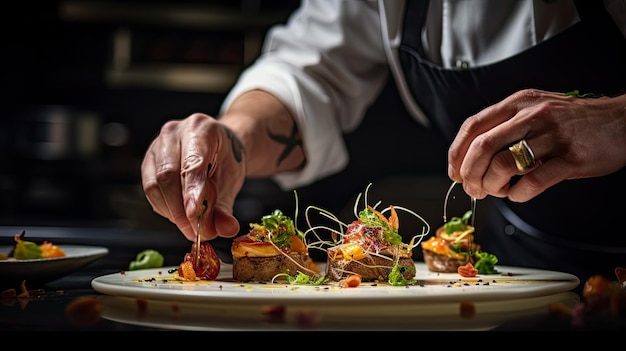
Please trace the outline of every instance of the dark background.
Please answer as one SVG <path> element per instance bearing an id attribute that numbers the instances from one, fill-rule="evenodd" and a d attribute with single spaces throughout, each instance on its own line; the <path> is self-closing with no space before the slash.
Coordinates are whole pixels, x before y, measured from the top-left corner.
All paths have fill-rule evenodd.
<path id="1" fill-rule="evenodd" d="M 0 125 L 0 236 L 2 245 L 11 245 L 13 235 L 22 227 L 33 240 L 50 235 L 53 242 L 104 245 L 114 250 L 116 246 L 133 245 L 138 248 L 176 248 L 172 255 L 175 265 L 189 244 L 170 222 L 153 213 L 141 190 L 139 168 L 144 152 L 163 124 L 170 119 L 181 119 L 195 112 L 217 115 L 220 104 L 238 75 L 258 54 L 265 32 L 271 24 L 284 22 L 299 1 L 198 1 L 109 1 L 40 1 L 10 5 L 5 17 L 12 17 L 17 25 L 3 30 L 2 97 L 5 110 Z M 353 209 L 355 196 L 373 182 L 369 197 L 370 205 L 380 201 L 383 208 L 390 204 L 407 207 L 421 215 L 433 226 L 441 225 L 445 195 L 451 184 L 446 174 L 446 146 L 438 133 L 424 129 L 408 116 L 391 80 L 377 101 L 373 101 L 363 124 L 345 137 L 352 157 L 346 170 L 310 186 L 297 189 L 299 206 L 298 225 L 304 228 L 303 209 L 311 204 L 327 209 L 346 222 L 354 220 Z M 283 191 L 269 179 L 249 179 L 235 202 L 234 211 L 244 233 L 250 224 L 277 208 L 295 217 L 295 199 L 292 191 Z M 400 215 L 400 232 L 408 238 L 422 231 L 421 222 Z M 461 195 L 452 199 L 448 216 L 461 215 L 469 206 L 469 199 Z M 229 240 L 216 240 L 215 247 L 228 251 Z"/>

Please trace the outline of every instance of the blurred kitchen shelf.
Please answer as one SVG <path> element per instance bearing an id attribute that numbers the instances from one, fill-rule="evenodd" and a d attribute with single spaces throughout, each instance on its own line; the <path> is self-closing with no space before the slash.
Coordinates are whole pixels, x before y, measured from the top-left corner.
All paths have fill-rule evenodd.
<path id="1" fill-rule="evenodd" d="M 240 71 L 238 67 L 225 66 L 219 67 L 197 67 L 192 65 L 176 64 L 148 64 L 144 65 L 139 65 L 130 69 L 122 69 L 112 68 L 107 70 L 105 80 L 110 87 L 117 88 L 124 88 L 149 87 L 176 91 L 199 92 L 205 92 L 209 93 L 226 91 L 235 81 Z"/>
<path id="2" fill-rule="evenodd" d="M 241 71 L 259 55 L 265 33 L 272 25 L 285 22 L 290 14 L 299 5 L 298 1 L 263 1 L 259 0 L 219 1 L 215 0 L 184 2 L 169 1 L 139 2 L 87 1 L 61 1 L 59 8 L 60 21 L 75 23 L 94 23 L 110 25 L 112 29 L 111 38 L 111 59 L 105 73 L 105 83 L 112 88 L 143 88 L 173 91 L 212 93 L 225 93 L 233 85 Z"/>
<path id="3" fill-rule="evenodd" d="M 298 1 L 266 1 L 252 0 L 230 1 L 216 1 L 208 0 L 200 2 L 168 1 L 139 2 L 91 1 L 61 1 L 59 9 L 61 19 L 67 21 L 112 22 L 131 24 L 150 24 L 162 26 L 194 28 L 198 29 L 259 28 L 265 28 L 275 23 L 284 21 L 290 13 L 299 3 Z M 274 6 L 264 6 L 275 2 Z"/>

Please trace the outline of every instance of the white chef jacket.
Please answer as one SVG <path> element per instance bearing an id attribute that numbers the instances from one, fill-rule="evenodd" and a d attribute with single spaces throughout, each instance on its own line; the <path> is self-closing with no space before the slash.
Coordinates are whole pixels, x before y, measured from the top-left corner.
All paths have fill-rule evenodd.
<path id="1" fill-rule="evenodd" d="M 341 171 L 347 166 L 349 156 L 342 135 L 357 129 L 367 109 L 376 98 L 389 77 L 389 71 L 393 75 L 402 99 L 411 115 L 425 126 L 429 126 L 428 118 L 412 98 L 402 73 L 397 52 L 401 42 L 405 2 L 401 0 L 342 1 L 338 0 L 303 0 L 302 6 L 293 13 L 286 24 L 273 27 L 268 33 L 260 56 L 255 63 L 244 71 L 224 101 L 222 113 L 236 97 L 249 90 L 260 89 L 271 93 L 281 100 L 291 112 L 302 134 L 307 162 L 303 169 L 274 176 L 278 185 L 285 190 L 307 185 L 319 179 Z M 580 20 L 573 0 L 546 1 L 542 0 L 430 0 L 425 28 L 421 29 L 425 53 L 429 60 L 445 68 L 453 69 L 461 65 L 482 66 L 503 60 L 557 34 Z M 604 0 L 606 8 L 626 37 L 626 0 Z"/>

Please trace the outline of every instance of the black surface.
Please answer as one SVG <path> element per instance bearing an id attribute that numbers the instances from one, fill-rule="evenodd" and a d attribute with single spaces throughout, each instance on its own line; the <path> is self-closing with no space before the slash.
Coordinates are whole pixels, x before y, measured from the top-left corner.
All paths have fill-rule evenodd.
<path id="1" fill-rule="evenodd" d="M 179 233 L 150 232 L 117 228 L 29 228 L 34 240 L 54 238 L 56 243 L 77 243 L 87 245 L 108 246 L 110 255 L 64 277 L 41 286 L 31 286 L 25 281 L 25 288 L 30 291 L 30 298 L 0 297 L 0 334 L 12 335 L 16 332 L 43 333 L 52 340 L 67 337 L 65 333 L 57 332 L 95 332 L 98 336 L 89 343 L 107 343 L 111 341 L 103 336 L 103 332 L 150 332 L 174 331 L 178 333 L 186 333 L 186 331 L 141 326 L 99 318 L 92 323 L 75 323 L 66 309 L 69 304 L 82 297 L 96 297 L 102 295 L 91 288 L 91 281 L 96 277 L 122 271 L 139 251 L 147 247 L 145 238 L 152 238 L 150 247 L 161 251 L 166 258 L 165 266 L 178 264 L 182 256 L 191 246 Z M 583 331 L 608 331 L 613 332 L 626 329 L 625 318 L 611 318 L 607 316 L 588 320 L 584 326 L 573 326 L 571 317 L 546 314 L 507 321 L 492 331 L 497 332 L 566 332 L 566 338 L 579 337 Z M 0 233 L 14 233 L 18 228 L 0 227 Z M 21 286 L 15 285 L 10 287 L 2 287 L 0 291 L 13 288 L 18 295 L 21 291 Z M 0 237 L 3 242 L 8 240 L 8 236 L 4 235 Z M 224 250 L 215 244 L 218 251 Z M 156 340 L 150 339 L 150 344 Z"/>

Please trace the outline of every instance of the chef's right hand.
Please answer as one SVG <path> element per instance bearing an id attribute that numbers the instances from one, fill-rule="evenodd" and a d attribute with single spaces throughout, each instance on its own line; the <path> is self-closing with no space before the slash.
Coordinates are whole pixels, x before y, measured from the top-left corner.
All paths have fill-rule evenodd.
<path id="1" fill-rule="evenodd" d="M 149 146 L 141 166 L 142 185 L 146 196 L 154 211 L 174 223 L 189 241 L 195 241 L 198 218 L 203 206 L 203 201 L 207 200 L 207 209 L 201 220 L 201 240 L 209 240 L 219 237 L 233 237 L 239 233 L 239 223 L 233 215 L 233 203 L 244 182 L 246 173 L 246 156 L 241 143 L 231 130 L 224 126 L 211 116 L 196 113 L 182 120 L 172 120 L 163 125 L 159 134 Z"/>

